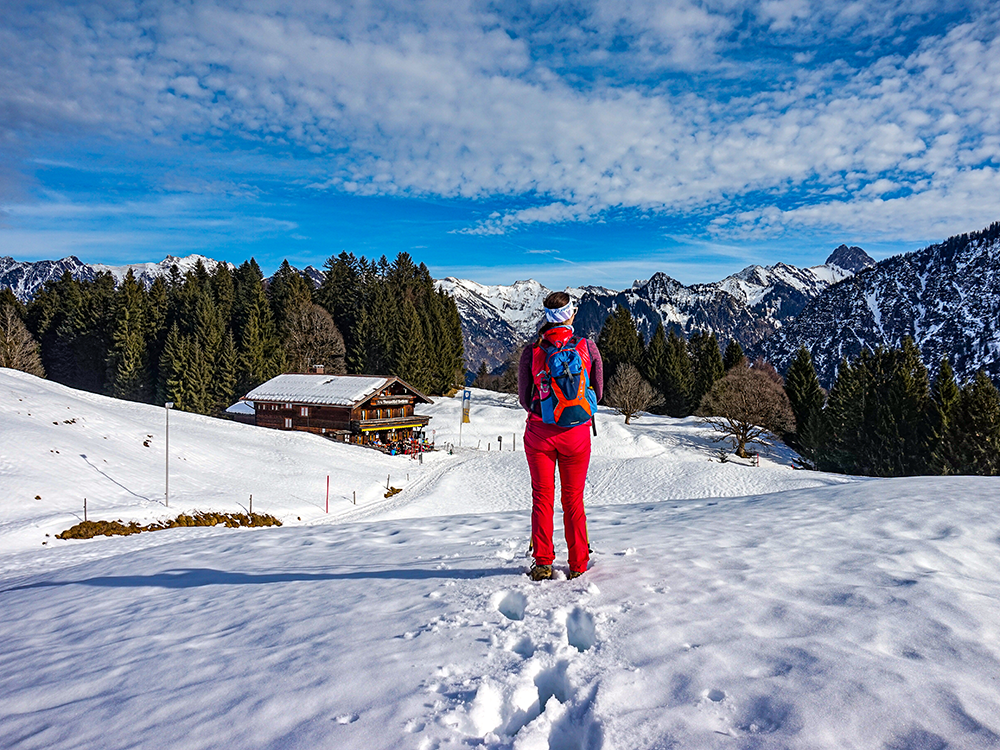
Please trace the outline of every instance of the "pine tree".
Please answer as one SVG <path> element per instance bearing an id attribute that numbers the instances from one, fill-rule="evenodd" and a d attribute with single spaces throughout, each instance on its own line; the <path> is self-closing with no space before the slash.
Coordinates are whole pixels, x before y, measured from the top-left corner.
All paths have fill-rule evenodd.
<path id="1" fill-rule="evenodd" d="M 665 412 L 671 416 L 679 418 L 689 416 L 693 410 L 693 400 L 692 396 L 694 379 L 692 364 L 688 351 L 687 343 L 671 328 L 667 340 L 667 356 L 663 379 L 660 384 L 664 399 Z"/>
<path id="2" fill-rule="evenodd" d="M 864 421 L 865 393 L 862 375 L 859 370 L 845 359 L 839 365 L 835 382 L 830 392 L 823 414 L 822 433 L 818 440 L 817 465 L 820 470 L 852 474 L 858 472 L 858 462 L 855 450 Z"/>
<path id="3" fill-rule="evenodd" d="M 396 339 L 394 343 L 395 357 L 394 374 L 419 390 L 424 391 L 428 390 L 430 385 L 429 346 L 424 337 L 423 325 L 411 300 L 403 300 L 399 323 L 396 329 Z"/>
<path id="4" fill-rule="evenodd" d="M 156 277 L 150 287 L 146 296 L 146 315 L 148 346 L 149 391 L 151 396 L 155 402 L 160 380 L 159 365 L 169 328 L 170 302 L 170 293 L 165 280 L 161 277 Z"/>
<path id="5" fill-rule="evenodd" d="M 157 403 L 173 402 L 176 409 L 189 411 L 189 400 L 186 393 L 184 375 L 188 368 L 188 348 L 180 333 L 179 326 L 175 323 L 169 328 L 159 366 L 160 376 L 157 399 Z"/>
<path id="6" fill-rule="evenodd" d="M 822 413 L 825 397 L 814 368 L 809 350 L 802 346 L 798 351 L 786 375 L 785 390 L 795 417 L 795 431 L 787 441 L 795 447 L 807 461 L 815 462 L 819 436 L 817 432 L 820 428 Z"/>
<path id="7" fill-rule="evenodd" d="M 284 371 L 285 367 L 284 353 L 275 325 L 271 308 L 263 289 L 263 276 L 253 258 L 237 269 L 235 276 L 234 325 L 234 335 L 238 343 L 239 366 L 237 379 L 239 391 L 244 393 Z"/>
<path id="8" fill-rule="evenodd" d="M 434 375 L 430 391 L 435 394 L 445 394 L 453 387 L 462 385 L 465 380 L 465 364 L 464 341 L 460 315 L 454 299 L 441 290 L 434 293 L 437 302 L 434 306 L 441 321 L 440 333 L 436 350 L 436 360 L 432 368 Z"/>
<path id="9" fill-rule="evenodd" d="M 740 363 L 745 357 L 744 351 L 738 341 L 731 339 L 727 345 L 723 358 L 723 367 L 726 372 L 736 365 Z"/>
<path id="10" fill-rule="evenodd" d="M 618 305 L 615 310 L 605 321 L 598 337 L 597 344 L 603 360 L 605 380 L 610 383 L 619 365 L 628 364 L 639 367 L 642 363 L 644 349 L 642 340 L 630 311 L 622 305 Z"/>
<path id="11" fill-rule="evenodd" d="M 725 374 L 722 357 L 716 337 L 714 333 L 697 332 L 689 339 L 688 346 L 691 354 L 693 374 L 693 382 L 691 395 L 692 403 L 696 405 L 701 403 L 702 398 L 710 391 L 713 384 Z"/>
<path id="12" fill-rule="evenodd" d="M 231 330 L 226 330 L 216 362 L 215 375 L 212 385 L 211 398 L 212 413 L 221 413 L 239 398 L 240 394 L 236 393 L 237 379 L 237 373 L 239 362 L 235 340 Z"/>
<path id="13" fill-rule="evenodd" d="M 960 402 L 962 393 L 954 378 L 954 372 L 946 356 L 941 362 L 931 389 L 933 443 L 930 461 L 932 473 L 947 475 L 958 473 L 960 461 L 955 451 L 956 435 L 955 415 Z"/>
<path id="14" fill-rule="evenodd" d="M 666 405 L 663 395 L 669 356 L 668 344 L 664 327 L 661 320 L 655 329 L 654 333 L 645 349 L 640 371 L 643 376 L 651 385 L 660 397 L 658 406 L 660 411 Z"/>
<path id="15" fill-rule="evenodd" d="M 152 385 L 149 364 L 149 329 L 146 293 L 144 288 L 135 278 L 133 272 L 129 270 L 116 293 L 115 300 L 115 320 L 108 360 L 107 386 L 109 395 L 122 399 L 145 402 L 150 399 Z"/>
<path id="16" fill-rule="evenodd" d="M 1000 474 L 1000 393 L 987 375 L 980 369 L 971 381 L 962 388 L 960 400 L 955 412 L 953 445 L 957 461 L 956 470 L 957 474 L 994 476 Z"/>
<path id="17" fill-rule="evenodd" d="M 348 355 L 347 367 L 349 372 L 356 373 L 361 371 L 362 362 L 357 361 L 357 336 L 360 332 L 359 324 L 363 305 L 363 294 L 360 264 L 353 254 L 343 252 L 338 256 L 329 258 L 325 264 L 326 271 L 324 279 L 316 293 L 316 301 L 330 313 L 337 328 L 341 332 Z"/>

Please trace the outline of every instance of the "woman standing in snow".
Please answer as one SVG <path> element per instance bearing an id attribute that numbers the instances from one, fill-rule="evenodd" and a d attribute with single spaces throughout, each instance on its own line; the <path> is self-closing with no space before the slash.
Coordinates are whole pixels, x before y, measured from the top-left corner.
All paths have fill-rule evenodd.
<path id="1" fill-rule="evenodd" d="M 525 347 L 519 362 L 518 385 L 520 403 L 528 413 L 524 438 L 524 446 L 531 477 L 532 495 L 532 545 L 534 564 L 529 574 L 534 581 L 553 578 L 553 526 L 555 469 L 559 468 L 565 535 L 569 552 L 569 578 L 576 578 L 587 570 L 589 551 L 583 496 L 590 457 L 592 416 L 603 393 L 603 365 L 597 345 L 589 339 L 574 337 L 573 326 L 576 312 L 568 293 L 554 292 L 544 299 L 545 320 L 534 343 Z"/>

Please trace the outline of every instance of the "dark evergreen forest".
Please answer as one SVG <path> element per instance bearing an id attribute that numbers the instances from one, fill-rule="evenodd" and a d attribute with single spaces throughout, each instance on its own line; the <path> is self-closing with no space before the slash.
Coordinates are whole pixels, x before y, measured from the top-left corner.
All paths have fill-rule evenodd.
<path id="1" fill-rule="evenodd" d="M 1000 475 L 1000 392 L 982 370 L 966 383 L 957 383 L 949 360 L 943 359 L 933 382 L 913 341 L 907 338 L 899 348 L 878 348 L 841 363 L 834 386 L 828 393 L 822 389 L 807 349 L 801 348 L 783 380 L 768 363 L 759 360 L 750 366 L 767 371 L 783 385 L 795 418 L 795 429 L 779 436 L 802 456 L 804 467 L 839 473 L 885 477 L 924 475 Z M 648 342 L 644 342 L 629 311 L 621 305 L 606 320 L 597 340 L 605 366 L 605 384 L 609 383 L 618 367 L 631 363 L 659 394 L 652 411 L 674 417 L 709 416 L 704 399 L 715 383 L 745 358 L 738 342 L 730 341 L 723 355 L 714 333 L 695 332 L 687 339 L 660 324 Z M 516 393 L 517 350 L 501 374 L 491 375 L 482 365 L 473 385 Z"/>
<path id="2" fill-rule="evenodd" d="M 268 283 L 253 258 L 234 270 L 222 263 L 210 272 L 202 265 L 182 276 L 175 267 L 169 277 L 156 279 L 148 290 L 129 273 L 119 286 L 109 273 L 90 281 L 77 281 L 68 274 L 46 285 L 24 309 L 26 325 L 39 343 L 47 377 L 68 386 L 130 400 L 160 404 L 170 401 L 179 409 L 215 416 L 255 386 L 283 372 L 308 372 L 312 365 L 323 365 L 326 373 L 396 375 L 427 394 L 442 394 L 462 381 L 464 369 L 460 318 L 453 299 L 436 290 L 428 269 L 403 252 L 391 264 L 384 256 L 377 261 L 344 253 L 327 261 L 325 278 L 318 288 L 285 261 Z"/>

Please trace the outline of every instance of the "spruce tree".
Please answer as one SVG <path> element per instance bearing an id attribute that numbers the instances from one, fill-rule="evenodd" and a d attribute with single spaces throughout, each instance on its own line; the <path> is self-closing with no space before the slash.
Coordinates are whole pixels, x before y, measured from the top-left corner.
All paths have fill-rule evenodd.
<path id="1" fill-rule="evenodd" d="M 960 400 L 955 412 L 953 445 L 956 458 L 956 474 L 994 476 L 1000 474 L 1000 393 L 987 375 L 980 369 L 969 383 L 962 388 Z"/>
<path id="2" fill-rule="evenodd" d="M 867 407 L 865 418 L 864 440 L 859 445 L 866 474 L 874 476 L 904 476 L 928 473 L 931 443 L 930 428 L 930 396 L 929 379 L 918 350 L 911 338 L 907 337 L 900 349 L 878 349 L 869 361 Z"/>
<path id="3" fill-rule="evenodd" d="M 664 408 L 667 415 L 679 418 L 689 416 L 693 410 L 693 401 L 692 397 L 694 378 L 692 364 L 686 341 L 671 328 L 667 340 L 667 357 L 663 377 L 660 386 L 664 399 Z"/>
<path id="4" fill-rule="evenodd" d="M 640 372 L 661 398 L 656 398 L 659 402 L 656 408 L 660 412 L 665 406 L 663 395 L 668 363 L 669 352 L 666 334 L 661 320 L 655 329 L 654 333 L 645 349 Z"/>
<path id="5" fill-rule="evenodd" d="M 933 444 L 930 458 L 932 473 L 945 475 L 956 474 L 959 470 L 959 459 L 955 451 L 956 435 L 955 417 L 962 393 L 955 380 L 954 372 L 946 356 L 941 362 L 931 390 Z"/>
<path id="6" fill-rule="evenodd" d="M 464 336 L 461 324 L 461 319 L 455 300 L 443 291 L 436 291 L 435 295 L 437 299 L 436 307 L 441 313 L 442 322 L 440 343 L 437 349 L 437 360 L 434 369 L 436 380 L 431 387 L 432 393 L 443 394 L 456 386 L 461 386 L 465 381 L 465 365 Z"/>
<path id="7" fill-rule="evenodd" d="M 347 372 L 360 372 L 361 363 L 356 359 L 358 350 L 356 340 L 363 304 L 363 294 L 360 269 L 360 264 L 353 254 L 343 252 L 338 256 L 329 258 L 325 264 L 326 272 L 322 283 L 316 293 L 316 301 L 330 313 L 337 328 L 343 336 L 345 347 L 348 353 Z"/>
<path id="8" fill-rule="evenodd" d="M 787 372 L 785 382 L 785 388 L 796 422 L 795 432 L 790 436 L 788 442 L 798 449 L 803 458 L 811 462 L 815 461 L 819 435 L 816 434 L 820 427 L 825 396 L 814 368 L 809 350 L 801 346 Z"/>
<path id="9" fill-rule="evenodd" d="M 166 281 L 161 277 L 156 277 L 150 287 L 146 296 L 146 301 L 148 348 L 149 386 L 151 399 L 156 402 L 160 379 L 159 372 L 159 365 L 169 328 L 170 302 L 170 294 Z"/>
<path id="10" fill-rule="evenodd" d="M 211 399 L 212 413 L 221 413 L 244 394 L 237 394 L 237 374 L 239 362 L 235 340 L 231 330 L 226 330 L 216 361 L 215 374 L 210 395 Z"/>
<path id="11" fill-rule="evenodd" d="M 723 356 L 723 363 L 724 371 L 728 371 L 746 357 L 740 343 L 734 339 L 730 339 Z"/>
<path id="12" fill-rule="evenodd" d="M 423 326 L 412 301 L 404 300 L 396 329 L 394 374 L 419 390 L 424 391 L 428 390 L 430 385 L 429 346 L 425 340 Z"/>
<path id="13" fill-rule="evenodd" d="M 149 328 L 146 293 L 144 287 L 136 280 L 130 268 L 115 295 L 115 319 L 107 365 L 107 393 L 115 398 L 147 402 L 152 396 L 152 385 L 149 364 Z"/>
<path id="14" fill-rule="evenodd" d="M 356 342 L 357 351 L 355 355 L 359 361 L 364 363 L 361 371 L 365 374 L 387 376 L 395 370 L 397 337 L 394 329 L 398 321 L 397 308 L 384 277 L 376 272 L 365 284 L 365 304 L 362 318 L 361 337 Z"/>
<path id="15" fill-rule="evenodd" d="M 175 409 L 189 411 L 189 401 L 187 397 L 184 376 L 188 368 L 188 347 L 180 332 L 178 325 L 174 323 L 170 328 L 166 338 L 159 366 L 160 377 L 157 400 L 158 403 L 173 402 Z"/>
<path id="16" fill-rule="evenodd" d="M 195 308 L 192 333 L 188 336 L 189 346 L 189 357 L 188 370 L 184 375 L 187 385 L 188 402 L 189 410 L 204 414 L 217 413 L 219 405 L 215 399 L 215 379 L 218 374 L 218 360 L 226 332 L 210 289 L 207 285 L 200 285 L 199 294 Z"/>
<path id="17" fill-rule="evenodd" d="M 715 333 L 697 332 L 689 338 L 688 345 L 692 361 L 693 381 L 691 396 L 692 404 L 696 409 L 702 399 L 711 389 L 713 384 L 724 375 L 725 371 L 720 350 Z"/>
<path id="18" fill-rule="evenodd" d="M 627 308 L 619 304 L 611 315 L 605 320 L 596 342 L 600 351 L 604 365 L 604 374 L 606 382 L 610 382 L 620 365 L 627 364 L 639 367 L 642 362 L 644 349 L 642 340 L 631 314 Z"/>
<path id="19" fill-rule="evenodd" d="M 860 370 L 845 359 L 839 365 L 835 382 L 831 390 L 823 413 L 822 432 L 818 439 L 817 464 L 819 470 L 852 474 L 859 472 L 856 448 L 864 421 L 865 393 L 863 375 Z"/>

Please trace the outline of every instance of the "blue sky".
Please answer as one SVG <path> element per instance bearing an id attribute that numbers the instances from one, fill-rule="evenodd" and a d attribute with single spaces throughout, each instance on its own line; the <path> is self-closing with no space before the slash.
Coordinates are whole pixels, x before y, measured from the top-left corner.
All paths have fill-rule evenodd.
<path id="1" fill-rule="evenodd" d="M 253 255 L 267 273 L 286 258 L 295 265 L 318 265 L 343 250 L 374 257 L 407 251 L 439 277 L 452 275 L 492 284 L 532 277 L 551 287 L 592 284 L 621 288 L 661 270 L 685 283 L 715 281 L 752 263 L 820 264 L 839 243 L 858 244 L 878 259 L 1000 221 L 1000 13 L 991 2 L 795 0 L 610 0 L 493 2 L 474 0 L 243 2 L 180 0 L 88 3 L 7 1 L 0 22 L 0 254 L 26 261 L 75 255 L 86 261 L 121 264 L 195 252 L 237 263 Z"/>

